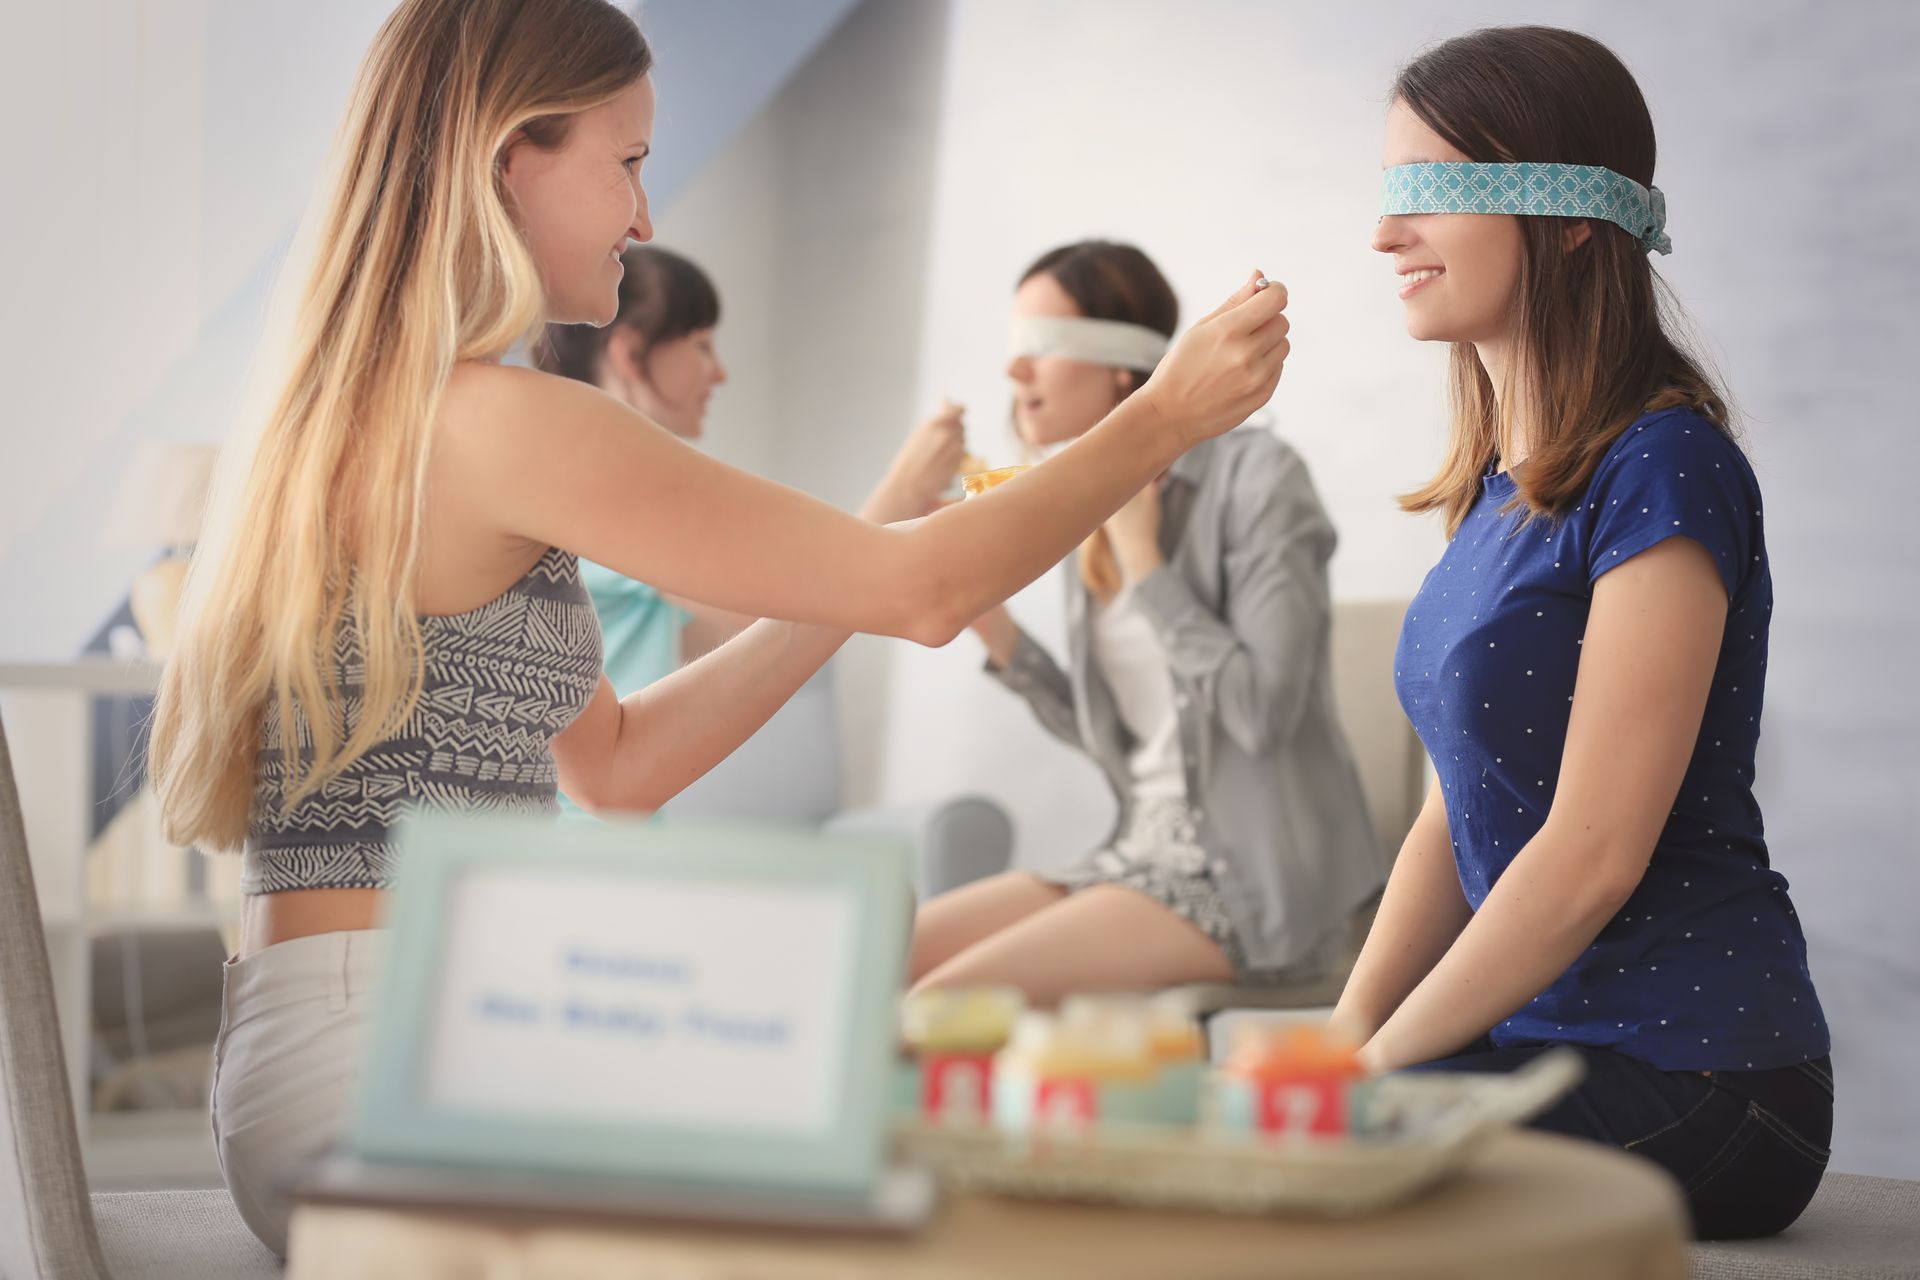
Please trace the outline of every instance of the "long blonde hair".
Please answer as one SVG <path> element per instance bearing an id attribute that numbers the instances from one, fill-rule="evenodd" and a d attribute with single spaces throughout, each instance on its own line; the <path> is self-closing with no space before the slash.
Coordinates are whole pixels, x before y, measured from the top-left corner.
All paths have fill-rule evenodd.
<path id="1" fill-rule="evenodd" d="M 287 804 L 296 804 L 397 730 L 413 712 L 424 678 L 421 626 L 413 609 L 430 430 L 455 362 L 498 357 L 545 322 L 542 281 L 506 200 L 498 162 L 516 131 L 541 148 L 564 146 L 573 115 L 614 98 L 650 71 L 652 54 L 630 17 L 605 0 L 407 0 L 386 20 L 363 62 L 335 148 L 334 170 L 306 230 L 314 255 L 297 298 L 284 359 L 251 451 L 230 461 L 187 586 L 180 640 L 162 678 L 148 765 L 171 841 L 217 850 L 236 850 L 247 837 L 264 711 L 278 706 L 288 773 Z M 342 691 L 340 662 L 355 644 L 365 671 L 352 708 Z M 292 732 L 297 708 L 311 729 L 306 745 Z"/>

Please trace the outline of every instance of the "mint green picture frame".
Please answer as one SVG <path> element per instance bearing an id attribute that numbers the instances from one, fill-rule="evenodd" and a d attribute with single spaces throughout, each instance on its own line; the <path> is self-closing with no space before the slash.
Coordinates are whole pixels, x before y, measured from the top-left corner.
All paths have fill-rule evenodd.
<path id="1" fill-rule="evenodd" d="M 691 1186 L 857 1195 L 874 1184 L 884 1163 L 897 997 L 904 972 L 911 912 L 907 849 L 895 840 L 763 828 L 656 824 L 639 819 L 573 825 L 538 818 L 429 815 L 404 823 L 397 834 L 400 870 L 390 897 L 388 944 L 348 1137 L 351 1152 L 361 1158 L 474 1169 L 597 1175 Z M 476 1112 L 425 1103 L 420 1085 L 433 1020 L 451 887 L 470 870 L 505 867 L 660 878 L 738 879 L 743 885 L 833 887 L 852 895 L 856 933 L 847 1016 L 836 1047 L 843 1067 L 833 1105 L 840 1122 L 825 1137 L 792 1137 L 660 1126 L 611 1117 L 603 1122 Z"/>

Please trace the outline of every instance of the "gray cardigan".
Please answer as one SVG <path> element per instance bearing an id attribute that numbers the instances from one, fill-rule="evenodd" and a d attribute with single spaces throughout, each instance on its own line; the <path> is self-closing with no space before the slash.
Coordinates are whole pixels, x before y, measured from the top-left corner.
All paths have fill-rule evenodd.
<path id="1" fill-rule="evenodd" d="M 1328 563 L 1337 538 L 1298 454 L 1266 430 L 1244 427 L 1192 449 L 1173 466 L 1164 492 L 1161 546 L 1167 562 L 1134 588 L 1170 659 L 1189 798 L 1211 866 L 1253 972 L 1275 975 L 1316 965 L 1343 936 L 1355 908 L 1381 889 L 1390 863 L 1372 831 L 1356 767 L 1336 715 L 1331 674 Z M 1091 755 L 1116 793 L 1124 824 L 1131 799 L 1130 736 L 1090 652 L 1087 591 L 1076 575 L 1067 592 L 1071 662 L 1067 673 L 1023 631 L 1008 666 L 988 670 L 1028 702 L 1047 731 Z"/>

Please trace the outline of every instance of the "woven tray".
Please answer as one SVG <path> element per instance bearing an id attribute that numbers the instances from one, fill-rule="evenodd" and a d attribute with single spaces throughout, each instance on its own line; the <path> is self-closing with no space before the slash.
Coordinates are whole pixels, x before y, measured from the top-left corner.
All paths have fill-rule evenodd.
<path id="1" fill-rule="evenodd" d="M 1584 1071 L 1578 1055 L 1564 1050 L 1549 1053 L 1513 1075 L 1422 1074 L 1387 1077 L 1373 1083 L 1367 1110 L 1384 1131 L 1373 1137 L 1279 1142 L 1225 1139 L 1187 1130 L 1107 1127 L 1084 1136 L 1067 1134 L 1010 1135 L 987 1127 L 962 1129 L 907 1123 L 896 1131 L 903 1153 L 933 1167 L 951 1187 L 1023 1197 L 1253 1214 L 1302 1213 L 1342 1216 L 1369 1212 L 1404 1200 L 1438 1182 L 1463 1163 L 1485 1137 L 1539 1114 L 1574 1087 Z"/>

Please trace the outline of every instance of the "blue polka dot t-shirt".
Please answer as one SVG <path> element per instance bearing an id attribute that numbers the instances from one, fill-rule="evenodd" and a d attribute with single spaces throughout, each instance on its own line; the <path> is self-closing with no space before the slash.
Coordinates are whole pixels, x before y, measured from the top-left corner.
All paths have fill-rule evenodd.
<path id="1" fill-rule="evenodd" d="M 1753 788 L 1772 600 L 1757 481 L 1742 452 L 1719 428 L 1688 409 L 1648 413 L 1627 429 L 1597 468 L 1585 495 L 1563 518 L 1522 525 L 1521 513 L 1501 513 L 1516 491 L 1510 475 L 1494 474 L 1411 605 L 1395 658 L 1400 701 L 1437 768 L 1460 878 L 1469 904 L 1477 910 L 1505 868 L 1540 829 L 1554 799 L 1593 586 L 1604 573 L 1672 536 L 1694 539 L 1714 557 L 1730 597 L 1728 618 L 1702 728 L 1679 794 L 1638 889 L 1580 959 L 1542 994 L 1490 1032 L 1496 1046 L 1565 1042 L 1619 1049 L 1664 1070 L 1766 1070 L 1818 1058 L 1830 1048 L 1827 1027 L 1808 972 L 1804 939 L 1783 877 L 1771 869 Z"/>

